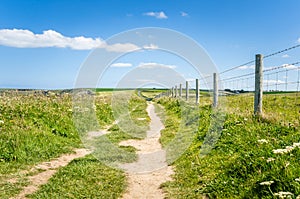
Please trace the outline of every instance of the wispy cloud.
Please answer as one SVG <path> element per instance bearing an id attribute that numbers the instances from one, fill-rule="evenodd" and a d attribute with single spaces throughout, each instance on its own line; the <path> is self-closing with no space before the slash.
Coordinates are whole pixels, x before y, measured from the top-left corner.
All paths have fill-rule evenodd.
<path id="1" fill-rule="evenodd" d="M 254 65 L 247 66 L 249 65 L 243 65 L 245 66 L 241 66 L 237 69 L 241 70 L 252 69 L 256 68 L 255 67 Z"/>
<path id="2" fill-rule="evenodd" d="M 284 81 L 280 80 L 264 80 L 264 84 L 266 85 L 273 84 L 281 84 L 286 83 Z"/>
<path id="3" fill-rule="evenodd" d="M 177 67 L 174 65 L 169 65 L 158 63 L 152 62 L 148 62 L 150 63 L 141 63 L 137 66 L 143 68 L 167 68 L 174 69 Z"/>
<path id="4" fill-rule="evenodd" d="M 182 17 L 186 17 L 189 16 L 188 13 L 182 11 L 181 13 L 180 11 L 180 13 Z"/>
<path id="5" fill-rule="evenodd" d="M 283 64 L 279 66 L 274 66 L 266 67 L 263 69 L 268 70 L 276 69 L 280 68 L 291 69 L 291 70 L 295 69 L 299 70 L 299 66 L 297 66 L 290 64 Z"/>
<path id="6" fill-rule="evenodd" d="M 60 33 L 53 30 L 46 30 L 41 34 L 36 34 L 29 30 L 19 29 L 0 29 L 0 45 L 19 48 L 44 48 L 49 47 L 66 48 L 70 48 L 76 50 L 89 50 L 97 48 L 103 48 L 109 51 L 120 52 L 126 52 L 135 50 L 140 48 L 135 45 L 128 43 L 122 44 L 120 43 L 109 45 L 103 40 L 99 38 L 93 38 L 81 36 L 75 37 L 69 37 L 65 36 Z"/>
<path id="7" fill-rule="evenodd" d="M 115 43 L 117 44 L 113 44 L 104 46 L 104 47 L 107 51 L 114 52 L 129 52 L 137 50 L 138 50 L 142 49 L 134 44 L 130 43 Z"/>
<path id="8" fill-rule="evenodd" d="M 162 11 L 160 12 L 148 12 L 143 14 L 143 15 L 148 16 L 154 17 L 158 19 L 166 19 L 169 17 Z"/>
<path id="9" fill-rule="evenodd" d="M 144 44 L 143 49 L 150 50 L 152 49 L 153 50 L 160 48 L 156 45 L 154 44 L 148 44 L 150 45 L 145 45 Z"/>
<path id="10" fill-rule="evenodd" d="M 283 57 L 281 58 L 287 58 L 291 57 L 287 54 L 285 54 L 281 56 Z"/>
<path id="11" fill-rule="evenodd" d="M 115 63 L 110 66 L 112 67 L 132 67 L 132 64 L 130 63 Z"/>
<path id="12" fill-rule="evenodd" d="M 283 64 L 282 66 L 287 69 L 293 69 L 300 68 L 294 65 L 288 64 L 287 64 Z"/>

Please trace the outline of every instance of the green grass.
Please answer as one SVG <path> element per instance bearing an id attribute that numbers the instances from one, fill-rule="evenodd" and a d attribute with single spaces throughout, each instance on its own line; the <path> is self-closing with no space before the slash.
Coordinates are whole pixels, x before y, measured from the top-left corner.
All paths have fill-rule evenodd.
<path id="1" fill-rule="evenodd" d="M 16 195 L 28 183 L 26 179 L 30 174 L 26 175 L 18 174 L 19 171 L 30 169 L 35 164 L 46 161 L 59 156 L 64 153 L 71 152 L 73 148 L 79 147 L 83 147 L 79 134 L 73 122 L 74 109 L 72 109 L 72 97 L 68 94 L 59 94 L 52 92 L 48 97 L 40 93 L 28 92 L 17 93 L 13 91 L 4 91 L 0 96 L 0 192 L 0 198 L 8 198 Z M 123 114 L 127 115 L 116 118 L 122 123 L 121 128 L 117 125 L 113 125 L 110 129 L 111 133 L 94 140 L 97 148 L 93 154 L 96 158 L 89 157 L 78 160 L 74 160 L 69 166 L 61 169 L 57 175 L 50 181 L 50 185 L 45 185 L 37 195 L 32 197 L 39 197 L 62 198 L 58 196 L 76 198 L 75 195 L 79 194 L 77 198 L 82 198 L 81 196 L 85 195 L 89 198 L 101 197 L 106 198 L 116 198 L 120 193 L 124 191 L 125 186 L 124 173 L 104 165 L 105 159 L 101 159 L 100 153 L 111 162 L 113 157 L 118 162 L 131 162 L 136 160 L 135 148 L 131 147 L 118 147 L 118 143 L 123 140 L 140 138 L 145 136 L 145 133 L 148 128 L 149 119 L 145 109 L 147 105 L 144 99 L 137 97 L 135 93 L 130 93 L 133 95 L 127 96 L 128 102 L 127 106 L 118 105 L 114 106 Z M 95 106 L 91 108 L 95 110 L 97 120 L 99 123 L 98 128 L 104 128 L 111 124 L 115 119 L 116 115 L 112 106 L 111 92 L 99 92 L 94 97 Z M 83 117 L 79 131 L 85 134 L 89 129 L 96 130 L 95 122 L 88 122 L 89 117 Z M 101 143 L 109 143 L 114 146 L 118 153 L 114 153 L 110 150 L 110 155 L 103 150 Z M 49 196 L 48 188 L 58 188 L 56 194 Z M 90 189 L 82 190 L 90 183 Z M 129 124 L 135 124 L 140 128 L 135 128 Z M 141 117 L 147 118 L 145 120 L 137 120 Z M 67 184 L 63 178 L 69 179 Z M 101 194 L 98 190 L 102 187 Z M 63 184 L 63 189 L 59 188 Z M 11 182 L 10 179 L 16 179 Z M 59 187 L 55 187 L 58 183 Z"/>
<path id="2" fill-rule="evenodd" d="M 90 155 L 86 157 L 74 160 L 70 164 L 65 167 L 60 169 L 50 180 L 47 184 L 43 185 L 37 192 L 29 196 L 29 198 L 36 198 L 40 199 L 45 198 L 45 199 L 52 198 L 96 198 L 107 198 L 111 199 L 115 198 L 119 198 L 124 190 L 125 190 L 126 180 L 124 173 L 118 170 L 112 169 L 101 163 L 97 159 Z"/>
<path id="3" fill-rule="evenodd" d="M 277 198 L 273 194 L 283 191 L 294 193 L 294 197 L 300 194 L 300 183 L 295 180 L 300 174 L 299 160 L 300 154 L 300 149 L 296 147 L 292 152 L 284 154 L 274 154 L 273 149 L 283 149 L 287 146 L 291 146 L 295 143 L 300 142 L 300 136 L 299 127 L 296 122 L 299 121 L 299 109 L 295 96 L 286 94 L 273 96 L 269 95 L 264 97 L 264 117 L 258 118 L 252 116 L 253 109 L 251 96 L 247 97 L 240 95 L 227 97 L 227 112 L 221 136 L 212 151 L 207 155 L 202 158 L 199 156 L 201 147 L 208 131 L 212 114 L 212 110 L 210 105 L 200 105 L 199 116 L 200 114 L 200 125 L 192 143 L 188 150 L 174 163 L 175 169 L 174 181 L 164 183 L 163 188 L 167 192 L 168 198 L 202 198 L 203 194 L 211 198 Z M 164 120 L 166 128 L 162 133 L 161 141 L 165 146 L 164 142 L 168 143 L 173 138 L 179 127 L 178 124 L 182 118 L 178 112 L 180 104 L 173 100 L 159 99 L 158 103 L 162 104 L 166 109 L 166 119 Z M 275 181 L 269 186 L 259 184 L 265 181 Z M 263 139 L 267 140 L 267 143 L 258 143 Z M 270 100 L 276 98 L 276 100 Z"/>
<path id="4" fill-rule="evenodd" d="M 0 118 L 1 122 L 0 127 L 0 174 L 4 174 L 11 173 L 24 168 L 29 165 L 56 157 L 63 153 L 70 152 L 72 148 L 80 146 L 80 141 L 72 120 L 71 101 L 69 95 L 53 96 L 34 95 L 32 94 L 28 95 L 9 93 L 8 94 L 0 96 Z"/>

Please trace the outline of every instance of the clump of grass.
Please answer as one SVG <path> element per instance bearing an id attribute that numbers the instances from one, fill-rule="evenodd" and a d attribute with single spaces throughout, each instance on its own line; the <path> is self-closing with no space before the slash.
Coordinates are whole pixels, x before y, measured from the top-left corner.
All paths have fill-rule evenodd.
<path id="1" fill-rule="evenodd" d="M 43 185 L 37 192 L 29 196 L 29 198 L 40 198 L 38 199 L 47 198 L 119 198 L 125 189 L 125 184 L 126 179 L 124 173 L 120 171 L 106 166 L 90 155 L 86 157 L 74 160 L 70 164 L 65 167 L 60 169 L 50 180 L 47 184 Z"/>
<path id="2" fill-rule="evenodd" d="M 121 98 L 114 99 L 116 106 L 112 108 L 112 110 L 118 112 L 113 115 L 117 117 L 118 123 L 113 125 L 109 128 L 110 133 L 104 136 L 98 138 L 93 141 L 92 145 L 95 149 L 94 155 L 101 161 L 111 166 L 115 167 L 121 163 L 127 163 L 132 162 L 137 160 L 136 148 L 130 146 L 124 147 L 117 145 L 122 141 L 130 139 L 140 139 L 145 137 L 148 129 L 149 117 L 146 111 L 147 104 L 145 100 L 138 96 L 133 92 L 128 96 L 129 93 L 125 93 L 122 91 L 118 91 Z M 139 118 L 143 118 L 143 120 L 139 120 Z M 123 100 L 127 99 L 128 101 Z"/>

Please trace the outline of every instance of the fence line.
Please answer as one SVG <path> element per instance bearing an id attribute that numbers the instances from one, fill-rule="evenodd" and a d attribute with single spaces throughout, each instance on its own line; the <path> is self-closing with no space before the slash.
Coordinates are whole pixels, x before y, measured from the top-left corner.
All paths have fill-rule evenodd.
<path id="1" fill-rule="evenodd" d="M 213 107 L 218 107 L 218 96 L 221 94 L 232 95 L 246 92 L 249 93 L 254 93 L 254 115 L 261 115 L 263 109 L 262 105 L 263 94 L 267 92 L 289 92 L 296 92 L 297 100 L 298 98 L 300 86 L 300 61 L 273 67 L 265 67 L 264 69 L 263 63 L 265 59 L 300 47 L 300 44 L 264 56 L 260 54 L 256 55 L 254 60 L 248 62 L 228 69 L 223 71 L 218 74 L 212 74 L 190 81 L 183 82 L 171 88 L 171 89 L 161 96 L 167 96 L 176 97 L 188 101 L 195 97 L 195 103 L 198 104 L 201 102 L 200 95 L 200 90 L 205 90 L 205 85 L 212 85 L 212 89 L 207 88 L 206 90 L 213 93 L 213 99 L 212 103 Z M 240 74 L 235 76 L 220 78 L 218 76 L 238 69 L 242 69 L 243 67 L 247 69 L 252 69 L 255 71 L 244 74 Z M 247 65 L 255 63 L 255 67 Z M 297 74 L 295 72 L 291 74 L 291 71 L 297 71 Z M 185 88 L 181 87 L 185 84 Z M 292 80 L 289 80 L 291 76 Z M 184 88 L 185 92 L 182 92 Z"/>

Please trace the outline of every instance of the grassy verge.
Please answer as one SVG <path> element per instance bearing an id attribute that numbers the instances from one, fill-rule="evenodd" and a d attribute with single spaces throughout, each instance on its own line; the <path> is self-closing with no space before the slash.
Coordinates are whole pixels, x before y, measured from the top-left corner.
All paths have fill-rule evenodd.
<path id="1" fill-rule="evenodd" d="M 104 198 L 119 198 L 124 190 L 125 190 L 126 180 L 124 173 L 118 170 L 113 169 L 108 167 L 104 165 L 91 155 L 86 157 L 74 160 L 68 165 L 57 172 L 50 180 L 47 184 L 42 186 L 37 192 L 29 196 L 29 198 L 36 198 L 40 199 L 47 198 Z"/>
<path id="2" fill-rule="evenodd" d="M 64 95 L 56 96 L 57 95 L 48 96 L 29 94 L 6 93 L 5 95 L 0 95 L 0 120 L 2 121 L 0 125 L 0 174 L 9 174 L 21 169 L 25 169 L 27 166 L 59 156 L 60 154 L 70 152 L 73 147 L 78 147 L 80 144 L 80 140 L 73 125 L 72 120 L 71 100 L 68 95 Z"/>
<path id="3" fill-rule="evenodd" d="M 287 111 L 280 107 L 285 101 L 293 97 L 285 96 L 276 96 L 276 101 L 265 100 L 265 111 L 266 113 L 264 118 L 254 118 L 248 109 L 253 108 L 245 103 L 246 98 L 241 98 L 241 96 L 232 96 L 227 99 L 227 103 L 231 105 L 228 109 L 221 136 L 211 153 L 202 158 L 199 155 L 200 149 L 208 129 L 212 112 L 211 107 L 206 105 L 200 105 L 200 125 L 192 143 L 188 150 L 174 163 L 175 169 L 174 181 L 165 183 L 163 186 L 167 193 L 169 198 L 201 198 L 204 194 L 210 198 L 278 198 L 277 194 L 281 192 L 289 192 L 295 197 L 300 194 L 300 185 L 299 180 L 300 176 L 299 161 L 300 150 L 297 143 L 300 142 L 300 136 L 299 127 L 293 121 L 296 123 L 299 116 L 295 111 L 289 113 L 289 117 L 285 118 L 283 113 L 271 118 L 267 117 L 268 110 L 273 109 L 276 113 Z M 177 130 L 180 119 L 178 111 L 173 106 L 180 105 L 174 100 L 165 100 L 161 99 L 157 102 L 161 104 L 166 108 L 166 117 L 165 124 L 166 128 L 162 133 L 162 143 L 167 142 L 172 138 Z M 289 103 L 290 108 L 299 110 L 296 103 Z M 289 120 L 290 124 L 282 123 L 282 120 Z"/>
<path id="4" fill-rule="evenodd" d="M 83 146 L 73 122 L 72 100 L 70 95 L 65 93 L 61 94 L 52 93 L 47 96 L 40 93 L 29 92 L 17 93 L 13 91 L 1 93 L 0 102 L 0 198 L 8 198 L 17 194 L 22 188 L 28 184 L 27 177 L 32 174 L 24 175 L 18 173 L 19 171 L 29 169 L 35 164 L 60 156 L 61 154 L 71 152 L 73 148 Z M 77 198 L 81 198 L 82 194 L 89 198 L 116 198 L 124 189 L 125 185 L 124 174 L 97 161 L 95 158 L 89 157 L 78 160 L 74 160 L 68 167 L 60 169 L 57 175 L 50 181 L 50 185 L 43 186 L 42 190 L 31 197 L 48 197 L 50 186 L 58 192 L 50 197 L 57 198 L 60 194 L 63 198 L 68 197 L 76 198 L 75 195 L 79 194 Z M 128 113 L 133 122 L 143 127 L 136 130 L 135 135 L 141 135 L 145 134 L 149 120 L 145 110 L 146 104 L 145 100 L 139 98 L 134 94 L 129 99 Z M 111 124 L 114 120 L 114 114 L 111 105 L 111 92 L 100 92 L 95 95 L 95 106 L 96 116 L 101 127 Z M 110 128 L 111 133 L 106 136 L 110 143 L 114 144 L 117 149 L 120 141 L 136 137 L 123 131 L 117 124 Z M 118 156 L 114 157 L 120 160 L 125 161 L 134 161 L 136 157 L 133 148 L 125 147 L 123 151 L 130 153 L 129 157 L 122 158 Z M 90 189 L 83 190 L 87 184 L 90 185 Z M 145 117 L 147 120 L 137 120 L 141 117 Z M 98 193 L 101 187 L 103 182 L 102 192 Z M 63 181 L 63 178 L 67 178 L 69 182 Z M 60 190 L 56 185 L 63 186 Z M 126 123 L 125 119 L 119 122 Z M 127 130 L 132 129 L 129 126 Z M 116 182 L 116 186 L 112 185 Z"/>

